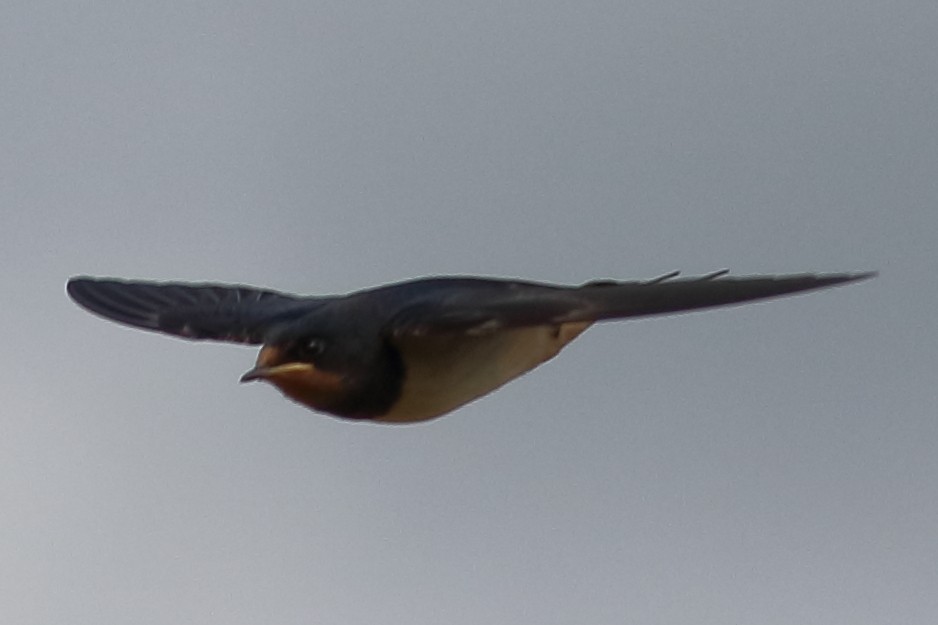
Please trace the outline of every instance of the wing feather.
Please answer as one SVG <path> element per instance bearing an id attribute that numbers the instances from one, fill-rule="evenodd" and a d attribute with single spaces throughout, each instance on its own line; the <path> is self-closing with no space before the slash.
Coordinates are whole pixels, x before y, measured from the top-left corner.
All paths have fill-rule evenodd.
<path id="1" fill-rule="evenodd" d="M 315 309 L 328 298 L 305 298 L 273 291 L 238 285 L 136 281 L 105 278 L 77 277 L 69 280 L 66 289 L 69 295 L 76 303 L 93 313 L 113 321 L 138 328 L 160 332 L 191 340 L 210 340 L 254 344 L 263 342 L 265 334 L 277 325 L 297 318 Z"/>
<path id="2" fill-rule="evenodd" d="M 678 272 L 673 272 L 648 281 L 619 282 L 606 280 L 587 283 L 578 287 L 511 281 L 487 280 L 448 290 L 442 284 L 432 295 L 403 308 L 391 323 L 394 336 L 460 332 L 471 334 L 488 332 L 503 328 L 619 319 L 661 314 L 671 314 L 707 308 L 737 304 L 844 284 L 872 277 L 874 273 L 844 274 L 810 274 L 731 277 L 722 270 L 704 276 L 676 279 Z"/>

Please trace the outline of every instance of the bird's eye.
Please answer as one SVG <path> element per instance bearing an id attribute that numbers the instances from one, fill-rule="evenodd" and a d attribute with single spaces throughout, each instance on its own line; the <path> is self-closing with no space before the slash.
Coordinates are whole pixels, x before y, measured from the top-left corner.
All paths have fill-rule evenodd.
<path id="1" fill-rule="evenodd" d="M 325 349 L 325 343 L 322 339 L 316 338 L 312 338 L 306 340 L 297 342 L 293 347 L 291 351 L 302 359 L 309 359 L 321 355 Z"/>

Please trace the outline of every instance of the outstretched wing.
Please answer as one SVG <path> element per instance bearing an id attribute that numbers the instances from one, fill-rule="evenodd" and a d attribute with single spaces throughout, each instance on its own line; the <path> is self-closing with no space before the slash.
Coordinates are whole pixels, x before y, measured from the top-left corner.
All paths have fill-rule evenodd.
<path id="1" fill-rule="evenodd" d="M 396 336 L 459 332 L 481 334 L 503 328 L 594 321 L 673 313 L 741 303 L 843 284 L 872 277 L 874 273 L 846 274 L 728 277 L 725 270 L 699 277 L 676 279 L 677 272 L 648 281 L 597 281 L 574 287 L 512 281 L 482 280 L 468 283 L 463 281 L 452 289 L 438 282 L 430 295 L 404 308 L 392 322 L 391 332 Z"/>
<path id="2" fill-rule="evenodd" d="M 316 308 L 327 299 L 306 298 L 244 286 L 208 284 L 167 283 L 83 277 L 69 279 L 66 289 L 69 295 L 77 304 L 96 314 L 116 322 L 147 330 L 157 331 L 192 340 L 212 340 L 253 344 L 262 343 L 266 332 L 280 323 L 294 319 Z"/>

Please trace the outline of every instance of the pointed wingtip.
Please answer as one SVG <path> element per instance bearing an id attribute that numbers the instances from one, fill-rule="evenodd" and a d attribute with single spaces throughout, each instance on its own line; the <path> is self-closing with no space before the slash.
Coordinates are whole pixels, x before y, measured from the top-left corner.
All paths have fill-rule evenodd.
<path id="1" fill-rule="evenodd" d="M 86 306 L 85 301 L 88 294 L 88 287 L 103 280 L 103 279 L 85 275 L 71 276 L 66 282 L 65 289 L 68 296 L 74 301 L 82 306 Z"/>
<path id="2" fill-rule="evenodd" d="M 860 272 L 847 274 L 843 274 L 842 278 L 842 282 L 846 283 L 866 280 L 878 277 L 879 273 L 878 271 L 867 271 L 865 272 Z"/>
<path id="3" fill-rule="evenodd" d="M 89 284 L 94 282 L 94 279 L 87 276 L 73 276 L 68 279 L 65 286 L 67 295 L 74 301 L 83 307 L 87 307 L 86 300 L 86 288 Z"/>
<path id="4" fill-rule="evenodd" d="M 78 287 L 79 289 L 80 283 L 86 278 L 83 276 L 73 276 L 68 279 L 65 286 L 66 287 L 66 291 L 69 296 L 74 297 L 73 294 Z"/>
<path id="5" fill-rule="evenodd" d="M 778 279 L 784 280 L 789 277 L 794 283 L 800 278 L 805 278 L 804 288 L 797 289 L 792 292 L 804 290 L 805 291 L 830 287 L 842 286 L 870 279 L 877 276 L 879 272 L 873 271 L 862 272 L 815 274 L 807 274 L 803 276 L 794 275 L 788 276 L 782 276 Z"/>

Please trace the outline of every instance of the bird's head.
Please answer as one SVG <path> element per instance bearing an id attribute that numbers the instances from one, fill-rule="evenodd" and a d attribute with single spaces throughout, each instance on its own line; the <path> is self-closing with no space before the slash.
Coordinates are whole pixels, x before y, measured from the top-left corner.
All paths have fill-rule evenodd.
<path id="1" fill-rule="evenodd" d="M 254 367 L 241 377 L 240 382 L 259 380 L 266 381 L 276 386 L 287 396 L 303 404 L 319 410 L 328 411 L 342 401 L 347 392 L 345 376 L 323 366 L 325 345 L 321 339 L 306 339 L 283 345 L 266 345 L 261 349 Z"/>

